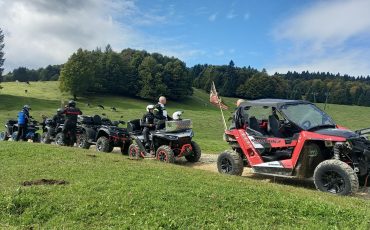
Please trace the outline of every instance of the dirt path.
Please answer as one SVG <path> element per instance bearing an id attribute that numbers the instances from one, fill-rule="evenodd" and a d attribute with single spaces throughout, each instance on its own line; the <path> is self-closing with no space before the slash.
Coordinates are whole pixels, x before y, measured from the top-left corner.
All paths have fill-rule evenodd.
<path id="1" fill-rule="evenodd" d="M 266 183 L 276 183 L 302 187 L 309 189 L 315 190 L 316 188 L 311 180 L 303 180 L 283 178 L 267 176 L 253 174 L 249 168 L 244 168 L 243 177 L 251 178 L 256 180 L 260 180 Z M 196 163 L 190 163 L 183 159 L 177 159 L 176 164 L 187 167 L 214 172 L 218 172 L 217 167 L 217 160 L 218 154 L 202 154 L 200 161 Z M 370 199 L 370 188 L 364 189 L 362 188 L 355 196 L 360 197 L 366 199 Z"/>

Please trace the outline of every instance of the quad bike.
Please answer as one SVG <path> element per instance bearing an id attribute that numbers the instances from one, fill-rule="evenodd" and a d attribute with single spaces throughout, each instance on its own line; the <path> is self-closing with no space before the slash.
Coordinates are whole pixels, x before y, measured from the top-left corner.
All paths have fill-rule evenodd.
<path id="1" fill-rule="evenodd" d="M 336 124 L 327 114 L 310 102 L 295 100 L 267 99 L 261 99 L 242 103 L 235 112 L 233 128 L 225 131 L 225 139 L 232 148 L 219 155 L 217 163 L 218 171 L 225 174 L 241 175 L 244 167 L 250 167 L 254 173 L 282 177 L 306 179 L 312 179 L 317 189 L 321 191 L 341 195 L 346 195 L 357 192 L 359 185 L 367 186 L 367 182 L 370 172 L 370 143 L 366 135 L 370 134 L 370 129 L 365 129 L 353 132 Z"/>
<path id="2" fill-rule="evenodd" d="M 10 139 L 11 138 L 14 131 L 17 131 L 17 125 L 18 121 L 16 120 L 11 119 L 7 121 L 5 125 L 5 131 L 2 131 L 0 134 L 0 141 L 6 141 Z"/>
<path id="3" fill-rule="evenodd" d="M 59 145 L 60 146 L 66 146 L 73 147 L 76 141 L 76 139 L 71 131 L 69 131 L 64 134 L 63 130 L 64 124 L 62 124 L 58 126 L 56 135 L 55 136 L 55 144 Z M 76 133 L 80 132 L 79 131 L 79 127 L 77 127 Z"/>
<path id="4" fill-rule="evenodd" d="M 149 149 L 144 148 L 144 137 L 142 134 L 141 122 L 139 119 L 128 122 L 128 130 L 132 139 L 136 142 L 129 146 L 129 157 L 132 159 L 151 158 L 155 158 L 160 161 L 174 164 L 175 158 L 185 157 L 188 162 L 198 162 L 201 156 L 201 150 L 198 144 L 194 141 L 192 141 L 194 134 L 192 130 L 192 124 L 190 119 L 171 121 L 166 121 L 165 128 L 164 130 L 150 131 L 149 138 L 151 143 Z"/>
<path id="5" fill-rule="evenodd" d="M 39 143 L 41 138 L 40 139 L 40 134 L 36 132 L 41 128 L 39 128 L 39 124 L 38 122 L 34 120 L 30 120 L 26 130 L 25 137 L 26 140 L 31 140 L 34 142 L 35 142 Z M 18 134 L 18 124 L 16 123 L 11 125 L 11 123 L 15 121 L 16 120 L 9 120 L 7 123 L 9 123 L 9 124 L 7 132 L 11 131 L 9 129 L 10 128 L 12 129 L 11 136 L 12 140 L 15 140 Z M 9 138 L 9 137 L 10 136 L 6 137 Z M 12 121 L 12 122 L 8 122 L 11 121 Z"/>
<path id="6" fill-rule="evenodd" d="M 125 124 L 124 121 L 112 121 L 107 118 L 102 118 L 98 115 L 92 117 L 86 116 L 79 116 L 79 131 L 77 135 L 77 147 L 88 149 L 92 145 L 96 145 L 97 151 L 104 152 L 112 152 L 114 147 L 121 147 L 121 154 L 128 154 L 128 149 L 131 143 L 131 140 L 128 133 L 126 128 L 117 127 L 120 124 Z"/>
<path id="7" fill-rule="evenodd" d="M 43 134 L 42 132 L 41 138 L 41 142 L 45 144 L 49 144 L 53 142 L 54 140 L 56 143 L 56 138 L 59 133 L 62 133 L 63 128 L 64 124 L 63 123 L 65 122 L 61 122 L 61 124 L 57 124 L 54 120 L 46 117 L 43 117 L 42 128 Z M 61 145 L 60 141 L 63 139 L 58 139 L 60 145 Z M 58 136 L 61 137 L 61 135 Z"/>

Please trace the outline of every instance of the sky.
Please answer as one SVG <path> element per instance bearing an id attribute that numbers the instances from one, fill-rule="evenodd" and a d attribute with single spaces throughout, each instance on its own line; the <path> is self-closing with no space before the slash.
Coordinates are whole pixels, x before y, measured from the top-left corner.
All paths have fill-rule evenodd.
<path id="1" fill-rule="evenodd" d="M 53 64 L 61 64 L 66 62 L 69 56 L 79 48 L 92 50 L 98 47 L 104 48 L 109 43 L 116 52 L 128 48 L 141 49 L 179 58 L 190 67 L 196 64 L 205 64 L 224 65 L 233 60 L 236 66 L 250 66 L 260 70 L 264 68 L 271 74 L 292 71 L 328 72 L 346 74 L 354 76 L 370 75 L 370 0 L 257 0 L 176 0 L 4 0 L 0 0 L 0 27 L 5 35 L 5 72 L 10 71 L 17 67 L 38 68 Z"/>

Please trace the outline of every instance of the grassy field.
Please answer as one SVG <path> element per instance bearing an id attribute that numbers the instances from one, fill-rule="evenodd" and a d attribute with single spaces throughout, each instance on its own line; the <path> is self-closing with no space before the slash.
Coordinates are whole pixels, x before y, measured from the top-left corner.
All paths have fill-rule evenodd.
<path id="1" fill-rule="evenodd" d="M 303 188 L 269 183 L 240 177 L 226 176 L 176 165 L 165 164 L 150 160 L 142 161 L 132 161 L 118 154 L 104 154 L 89 150 L 28 143 L 0 142 L 0 150 L 0 228 L 7 229 L 15 228 L 30 229 L 44 228 L 91 229 L 111 228 L 118 229 L 230 229 L 284 229 L 288 228 L 311 229 L 370 229 L 370 201 L 351 197 L 338 197 Z M 22 186 L 23 181 L 46 179 L 64 180 L 68 184 L 60 185 Z"/>
<path id="2" fill-rule="evenodd" d="M 68 101 L 68 96 L 61 94 L 58 88 L 58 82 L 33 82 L 29 85 L 22 83 L 11 82 L 13 83 L 2 83 L 3 88 L 0 92 L 0 124 L 4 124 L 5 120 L 16 117 L 17 112 L 21 109 L 24 104 L 29 104 L 33 107 L 31 113 L 36 119 L 40 119 L 41 114 L 52 116 L 63 103 Z M 220 112 L 217 108 L 209 104 L 209 93 L 194 88 L 194 95 L 188 99 L 181 103 L 170 101 L 168 103 L 168 109 L 171 114 L 179 109 L 185 111 L 184 117 L 192 119 L 195 133 L 195 139 L 200 145 L 203 151 L 209 153 L 218 153 L 228 147 L 222 139 L 223 131 L 223 125 Z M 121 97 L 92 95 L 88 98 L 81 98 L 78 102 L 78 106 L 85 114 L 90 115 L 106 113 L 109 118 L 118 120 L 122 116 L 127 121 L 132 119 L 141 118 L 145 110 L 147 104 L 157 102 Z M 343 126 L 354 129 L 358 129 L 364 127 L 370 127 L 370 107 L 332 105 L 328 105 L 327 111 L 337 122 Z M 229 111 L 225 111 L 225 115 L 226 119 L 231 116 L 236 99 L 232 98 L 225 98 L 226 103 L 230 106 Z M 109 108 L 113 106 L 117 108 L 118 112 L 112 112 Z M 98 104 L 104 105 L 106 109 L 104 110 L 97 108 Z M 90 103 L 93 107 L 88 107 L 86 103 Z M 319 104 L 322 109 L 325 105 Z M 28 91 L 27 95 L 24 90 Z"/>
<path id="3" fill-rule="evenodd" d="M 23 229 L 40 228 L 95 229 L 105 228 L 124 229 L 283 229 L 289 228 L 310 229 L 370 229 L 370 200 L 353 197 L 336 197 L 300 186 L 282 185 L 262 180 L 228 176 L 176 165 L 169 165 L 150 160 L 140 161 L 131 161 L 119 154 L 103 154 L 90 150 L 29 143 L 0 142 L 0 229 L 19 228 Z M 57 82 L 41 82 L 28 85 L 21 83 L 2 83 L 3 88 L 0 93 L 0 122 L 4 123 L 7 118 L 14 118 L 24 104 L 29 104 L 33 107 L 32 114 L 35 118 L 40 118 L 41 114 L 51 116 L 68 96 L 59 94 Z M 222 123 L 219 111 L 208 103 L 208 94 L 196 89 L 194 95 L 183 103 L 169 102 L 168 106 L 170 113 L 179 109 L 185 111 L 185 117 L 193 119 L 196 140 L 206 153 L 217 153 L 228 147 L 222 140 Z M 86 115 L 106 113 L 109 118 L 129 120 L 141 117 L 149 101 L 120 97 L 102 97 L 95 95 L 88 98 L 81 98 L 77 103 Z M 370 126 L 370 108 L 329 105 L 327 110 L 338 123 L 353 129 Z M 23 186 L 22 183 L 42 179 L 64 180 L 68 184 L 60 185 L 45 185 Z M 236 99 L 226 97 L 226 101 L 230 106 Z M 96 108 L 100 103 L 109 109 L 104 110 Z M 116 107 L 118 112 L 109 111 L 110 106 Z M 88 108 L 87 103 L 94 105 Z"/>

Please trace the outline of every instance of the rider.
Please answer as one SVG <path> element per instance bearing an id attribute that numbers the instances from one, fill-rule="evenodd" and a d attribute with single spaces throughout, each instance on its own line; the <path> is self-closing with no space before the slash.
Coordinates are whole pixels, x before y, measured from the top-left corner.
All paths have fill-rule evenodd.
<path id="1" fill-rule="evenodd" d="M 144 137 L 145 147 L 148 148 L 150 147 L 149 138 L 149 133 L 150 131 L 155 129 L 155 126 L 154 121 L 155 117 L 153 113 L 155 105 L 148 105 L 146 108 L 147 113 L 143 115 L 141 126 L 143 126 L 143 133 Z"/>
<path id="2" fill-rule="evenodd" d="M 64 111 L 60 108 L 59 109 L 58 107 L 57 112 L 53 117 L 53 121 L 55 122 L 56 126 L 56 127 L 63 123 L 64 123 L 65 118 L 62 112 Z"/>
<path id="3" fill-rule="evenodd" d="M 28 105 L 24 105 L 22 109 L 18 114 L 18 132 L 15 141 L 19 141 L 20 138 L 25 141 L 26 139 L 25 135 L 26 135 L 27 126 L 29 121 L 30 116 L 29 111 L 32 108 Z"/>
<path id="4" fill-rule="evenodd" d="M 166 104 L 166 97 L 162 96 L 160 98 L 159 96 L 159 101 L 155 107 L 154 111 L 157 113 L 155 113 L 156 123 L 156 129 L 163 129 L 165 126 L 165 121 L 167 120 L 171 120 L 173 119 L 169 116 L 165 106 Z"/>
<path id="5" fill-rule="evenodd" d="M 61 113 L 65 115 L 65 120 L 63 129 L 64 139 L 64 143 L 66 143 L 66 139 L 68 131 L 70 134 L 70 136 L 73 142 L 72 142 L 73 144 L 76 140 L 76 135 L 77 121 L 78 115 L 82 115 L 82 113 L 79 108 L 76 107 L 76 102 L 72 100 L 70 100 L 68 104 L 65 108 Z"/>

